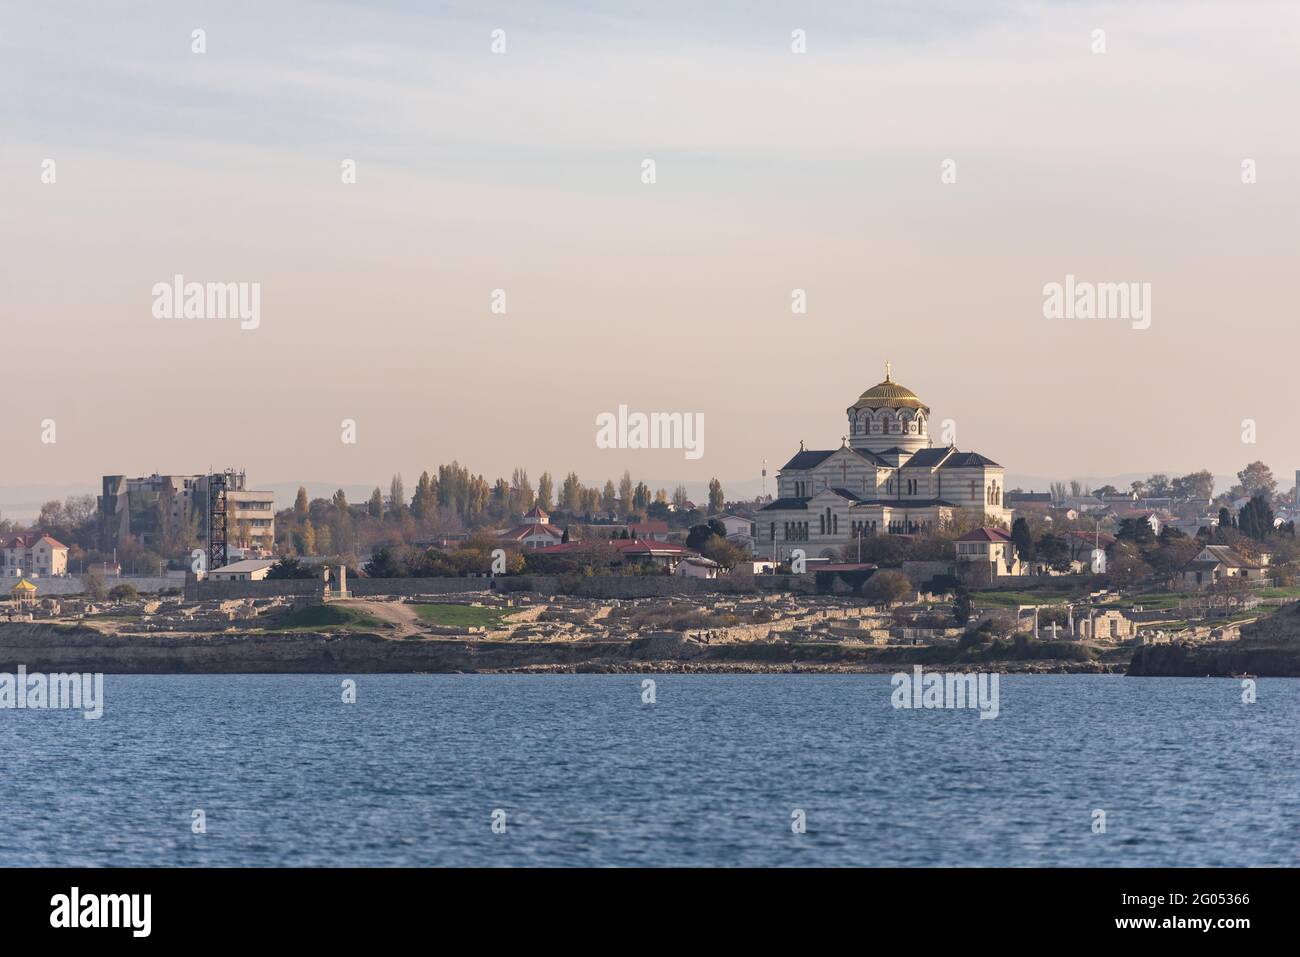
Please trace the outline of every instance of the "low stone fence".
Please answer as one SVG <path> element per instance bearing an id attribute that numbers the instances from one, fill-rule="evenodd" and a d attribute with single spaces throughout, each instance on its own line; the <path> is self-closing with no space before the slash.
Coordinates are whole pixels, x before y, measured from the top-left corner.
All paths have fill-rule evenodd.
<path id="1" fill-rule="evenodd" d="M 191 574 L 184 583 L 184 596 L 186 601 L 217 601 L 248 598 L 301 597 L 323 600 L 324 582 L 321 578 L 248 581 L 219 581 L 207 579 L 199 580 Z"/>
<path id="2" fill-rule="evenodd" d="M 348 591 L 354 597 L 436 595 L 495 591 L 504 594 L 522 592 L 551 595 L 565 594 L 586 598 L 626 599 L 717 594 L 759 594 L 790 593 L 812 595 L 817 593 L 816 572 L 802 575 L 738 575 L 707 579 L 685 578 L 667 575 L 570 577 L 521 575 L 492 578 L 348 578 Z M 186 601 L 203 601 L 290 596 L 324 600 L 324 586 L 321 578 L 250 581 L 200 581 L 191 576 L 184 582 Z"/>
<path id="3" fill-rule="evenodd" d="M 132 585 L 139 593 L 156 593 L 165 588 L 180 589 L 184 586 L 184 579 L 180 577 L 154 576 L 105 576 L 102 580 L 106 589 L 110 589 L 120 584 Z M 74 595 L 85 592 L 81 574 L 73 574 L 63 577 L 39 577 L 31 580 L 37 587 L 37 598 Z M 16 579 L 0 578 L 0 598 L 7 598 L 10 589 L 17 583 Z"/>

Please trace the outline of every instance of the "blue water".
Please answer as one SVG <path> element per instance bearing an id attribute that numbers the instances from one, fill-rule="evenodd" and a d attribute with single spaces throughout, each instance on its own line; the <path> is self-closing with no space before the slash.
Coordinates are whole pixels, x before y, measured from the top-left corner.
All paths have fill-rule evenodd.
<path id="1" fill-rule="evenodd" d="M 1261 679 L 1256 704 L 1243 705 L 1239 682 L 1225 679 L 1146 679 L 1111 676 L 1002 676 L 999 718 L 981 721 L 975 711 L 893 710 L 888 675 L 657 676 L 657 703 L 641 704 L 641 676 L 361 676 L 356 704 L 341 703 L 340 676 L 107 676 L 105 717 L 88 722 L 75 712 L 0 711 L 0 865 L 1013 865 L 1295 865 L 1300 862 L 1300 774 L 1297 770 L 1300 680 Z M 1093 809 L 1106 810 L 1106 834 L 1092 833 Z M 807 833 L 792 833 L 792 810 L 806 812 Z M 191 833 L 193 810 L 204 810 L 207 833 Z M 506 833 L 492 833 L 493 810 L 505 810 Z"/>

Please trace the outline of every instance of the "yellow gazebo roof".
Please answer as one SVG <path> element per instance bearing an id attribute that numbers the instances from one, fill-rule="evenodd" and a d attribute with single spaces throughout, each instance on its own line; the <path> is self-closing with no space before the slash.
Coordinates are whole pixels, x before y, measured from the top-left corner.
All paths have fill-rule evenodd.
<path id="1" fill-rule="evenodd" d="M 17 583 L 11 590 L 11 593 L 34 593 L 38 590 L 35 585 L 24 578 Z"/>

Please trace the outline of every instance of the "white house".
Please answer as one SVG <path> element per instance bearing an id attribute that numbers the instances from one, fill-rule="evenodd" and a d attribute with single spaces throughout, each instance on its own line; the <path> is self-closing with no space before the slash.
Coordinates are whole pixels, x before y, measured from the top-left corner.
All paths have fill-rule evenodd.
<path id="1" fill-rule="evenodd" d="M 991 576 L 1023 574 L 1025 570 L 1018 558 L 1014 543 L 1008 534 L 995 527 L 979 527 L 959 538 L 956 543 L 956 559 L 962 563 L 978 563 L 986 565 Z"/>
<path id="2" fill-rule="evenodd" d="M 725 514 L 716 517 L 726 529 L 726 537 L 728 541 L 740 545 L 751 545 L 753 540 L 753 525 L 754 521 L 750 516 L 737 514 Z"/>
<path id="3" fill-rule="evenodd" d="M 58 577 L 67 575 L 69 548 L 49 535 L 39 532 L 16 535 L 0 542 L 0 566 L 5 576 L 15 578 Z"/>
<path id="4" fill-rule="evenodd" d="M 1259 563 L 1246 558 L 1229 546 L 1223 545 L 1206 545 L 1196 557 L 1183 568 L 1184 585 L 1193 588 L 1206 588 L 1222 580 L 1235 578 L 1258 582 L 1265 580 L 1265 567 L 1268 563 L 1268 555 L 1262 555 Z"/>
<path id="5" fill-rule="evenodd" d="M 563 539 L 563 531 L 549 522 L 549 514 L 539 506 L 535 506 L 524 515 L 520 524 L 497 532 L 497 539 L 504 544 L 512 544 L 527 548 L 540 548 L 561 543 Z"/>
<path id="6" fill-rule="evenodd" d="M 674 573 L 677 577 L 713 579 L 718 577 L 721 567 L 717 562 L 702 556 L 682 558 L 677 564 Z"/>
<path id="7" fill-rule="evenodd" d="M 248 559 L 229 564 L 213 570 L 208 573 L 208 579 L 215 581 L 260 581 L 266 579 L 275 561 L 264 559 Z"/>

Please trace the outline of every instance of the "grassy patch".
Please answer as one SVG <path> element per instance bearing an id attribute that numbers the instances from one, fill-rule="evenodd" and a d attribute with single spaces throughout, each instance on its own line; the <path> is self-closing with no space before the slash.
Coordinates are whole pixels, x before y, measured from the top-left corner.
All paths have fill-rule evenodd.
<path id="1" fill-rule="evenodd" d="M 1021 591 L 979 591 L 972 593 L 972 601 L 976 606 L 987 607 L 1013 607 L 1017 605 L 1032 605 L 1059 604 L 1070 597 L 1069 592 Z"/>
<path id="2" fill-rule="evenodd" d="M 1256 593 L 1259 597 L 1264 598 L 1276 599 L 1281 598 L 1295 598 L 1300 597 L 1300 585 L 1296 586 L 1282 587 L 1271 587 L 1258 590 Z"/>
<path id="3" fill-rule="evenodd" d="M 411 606 L 419 618 L 427 624 L 445 626 L 494 628 L 507 616 L 514 613 L 515 609 L 483 607 L 453 604 L 416 603 Z"/>
<path id="4" fill-rule="evenodd" d="M 314 605 L 288 613 L 270 630 L 281 631 L 309 631 L 342 629 L 353 630 L 369 630 L 389 627 L 378 619 L 361 611 L 336 605 Z"/>
<path id="5" fill-rule="evenodd" d="M 1123 601 L 1116 601 L 1115 604 L 1140 606 L 1145 610 L 1167 610 L 1177 608 L 1180 603 L 1193 597 L 1190 593 L 1182 592 L 1169 592 L 1137 595 L 1131 596 Z"/>

